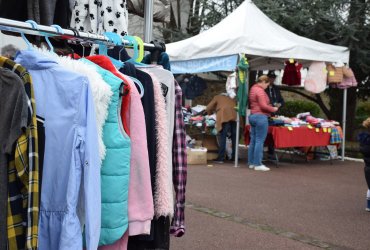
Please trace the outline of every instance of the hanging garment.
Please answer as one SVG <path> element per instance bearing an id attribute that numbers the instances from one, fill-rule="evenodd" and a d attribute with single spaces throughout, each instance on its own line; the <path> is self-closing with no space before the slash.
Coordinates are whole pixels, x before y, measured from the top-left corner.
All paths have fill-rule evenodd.
<path id="1" fill-rule="evenodd" d="M 113 95 L 109 106 L 108 117 L 103 129 L 103 140 L 107 148 L 106 157 L 102 163 L 101 172 L 101 201 L 102 205 L 101 218 L 101 231 L 100 235 L 99 246 L 111 244 L 120 239 L 127 229 L 128 223 L 128 210 L 127 212 L 128 189 L 130 170 L 130 139 L 125 132 L 119 114 L 120 104 L 120 89 L 122 85 L 122 80 L 118 78 L 108 71 L 95 64 L 87 59 L 80 59 L 90 65 L 94 66 L 97 71 L 102 77 L 106 83 L 110 85 L 113 92 Z"/>
<path id="2" fill-rule="evenodd" d="M 100 162 L 98 150 L 98 143 L 96 121 L 93 100 L 87 78 L 65 69 L 55 61 L 36 51 L 28 50 L 18 52 L 15 62 L 20 64 L 28 70 L 33 79 L 36 104 L 38 102 L 37 115 L 45 119 L 45 148 L 43 178 L 43 183 L 41 194 L 39 225 L 39 249 L 82 249 L 82 230 L 77 214 L 77 205 L 80 189 L 84 196 L 86 249 L 96 249 L 100 232 L 100 211 L 101 207 L 100 200 Z"/>
<path id="3" fill-rule="evenodd" d="M 7 249 L 7 214 L 8 194 L 8 173 L 9 157 L 14 154 L 14 145 L 18 138 L 22 135 L 23 129 L 26 129 L 28 124 L 28 113 L 27 96 L 25 91 L 24 84 L 20 78 L 13 72 L 5 68 L 0 68 L 0 93 L 2 97 L 7 97 L 1 99 L 0 104 L 0 164 L 0 211 L 2 211 L 0 214 L 0 249 L 3 250 Z"/>
<path id="4" fill-rule="evenodd" d="M 72 7 L 72 13 L 71 22 L 70 26 L 80 31 L 102 34 L 105 32 L 113 32 L 123 36 L 127 34 L 128 26 L 128 14 L 127 10 L 126 1 L 114 0 L 75 0 Z"/>
<path id="5" fill-rule="evenodd" d="M 235 98 L 236 96 L 237 83 L 236 78 L 236 72 L 233 72 L 227 77 L 226 86 L 225 86 L 227 94 L 232 98 Z"/>
<path id="6" fill-rule="evenodd" d="M 167 137 L 168 142 L 167 153 L 168 164 L 167 169 L 169 178 L 166 185 L 170 187 L 171 191 L 172 183 L 172 152 L 173 136 L 175 117 L 175 82 L 173 74 L 169 71 L 165 70 L 161 67 L 149 67 L 142 70 L 146 71 L 144 72 L 150 73 L 154 82 L 158 81 L 162 90 L 162 94 L 165 98 L 165 103 L 167 122 Z M 174 204 L 172 191 L 169 198 L 169 203 L 173 206 L 168 208 L 172 211 L 168 214 L 159 214 L 162 215 L 173 215 L 174 208 L 173 207 Z"/>
<path id="7" fill-rule="evenodd" d="M 304 86 L 305 90 L 306 90 L 313 93 L 320 93 L 322 92 L 326 89 L 327 81 L 326 66 L 324 62 L 312 62 L 310 66 L 306 77 L 304 82 Z"/>
<path id="8" fill-rule="evenodd" d="M 130 129 L 134 131 L 131 136 L 131 146 L 130 179 L 128 198 L 128 214 L 129 224 L 128 229 L 123 237 L 111 245 L 103 246 L 99 248 L 100 250 L 119 249 L 127 249 L 128 240 L 128 236 L 137 235 L 146 235 L 150 234 L 151 226 L 151 221 L 154 215 L 154 209 L 152 191 L 150 180 L 150 173 L 147 146 L 145 123 L 144 113 L 139 94 L 134 82 L 122 74 L 114 68 L 113 64 L 109 64 L 109 58 L 105 65 L 105 66 L 108 71 L 119 73 L 121 79 L 131 86 L 131 98 L 129 114 L 124 114 L 129 116 Z"/>
<path id="9" fill-rule="evenodd" d="M 96 121 L 98 133 L 99 150 L 99 154 L 101 161 L 104 160 L 106 152 L 106 147 L 103 141 L 103 127 L 108 116 L 108 107 L 111 101 L 113 93 L 110 86 L 104 81 L 99 73 L 92 66 L 87 64 L 82 60 L 74 60 L 68 57 L 62 57 L 58 56 L 54 53 L 50 53 L 47 49 L 37 49 L 46 56 L 54 60 L 67 69 L 83 75 L 88 78 L 90 87 L 91 89 L 94 103 L 94 107 L 96 115 Z"/>
<path id="10" fill-rule="evenodd" d="M 242 57 L 242 58 L 238 64 L 238 80 L 239 84 L 237 96 L 238 96 L 238 112 L 240 116 L 246 116 L 247 100 L 247 86 L 246 82 L 248 81 L 248 71 L 249 65 L 245 57 Z"/>
<path id="11" fill-rule="evenodd" d="M 282 79 L 282 84 L 285 84 L 291 86 L 301 85 L 301 77 L 300 70 L 302 67 L 303 66 L 295 61 L 291 62 L 290 61 L 286 61 L 285 64 L 284 73 Z"/>
<path id="12" fill-rule="evenodd" d="M 356 87 L 358 84 L 353 72 L 351 68 L 343 67 L 343 79 L 341 83 L 336 86 L 341 89 L 346 89 L 350 87 Z"/>
<path id="13" fill-rule="evenodd" d="M 93 62 L 103 68 L 106 69 L 112 73 L 117 77 L 120 78 L 119 74 L 117 75 L 115 71 L 111 71 L 112 66 L 114 70 L 116 68 L 115 67 L 107 56 L 101 55 L 93 55 L 95 56 L 91 56 L 85 57 L 85 58 Z M 129 105 L 131 96 L 130 91 L 130 86 L 128 86 L 124 81 L 124 84 L 122 93 L 124 93 L 121 98 L 122 105 L 121 106 L 121 114 L 128 114 L 129 112 Z M 122 123 L 125 131 L 130 137 L 130 131 L 129 122 L 126 116 L 127 115 L 121 115 Z M 105 67 L 109 65 L 108 69 Z"/>
<path id="14" fill-rule="evenodd" d="M 147 139 L 148 152 L 149 160 L 150 171 L 152 190 L 153 196 L 155 191 L 156 175 L 157 149 L 156 147 L 158 134 L 157 135 L 156 127 L 155 123 L 156 117 L 154 109 L 155 106 L 154 101 L 154 94 L 153 83 L 152 79 L 149 74 L 135 68 L 135 66 L 131 63 L 126 62 L 124 67 L 118 70 L 124 74 L 133 77 L 139 80 L 142 84 L 144 88 L 145 96 L 144 98 L 141 98 L 142 105 L 144 110 Z"/>
<path id="15" fill-rule="evenodd" d="M 157 146 L 157 165 L 156 174 L 157 176 L 155 185 L 156 185 L 154 196 L 155 215 L 158 217 L 161 216 L 173 216 L 174 209 L 172 187 L 172 143 L 173 127 L 169 129 L 168 120 L 169 122 L 168 116 L 174 116 L 174 108 L 166 106 L 170 101 L 174 105 L 171 99 L 171 94 L 172 90 L 168 89 L 165 89 L 168 99 L 165 100 L 163 78 L 160 82 L 152 73 L 146 72 L 149 73 L 153 81 L 154 94 L 155 98 L 156 128 L 158 133 Z M 156 76 L 161 76 L 157 74 Z M 167 107 L 169 111 L 166 110 Z"/>
<path id="16" fill-rule="evenodd" d="M 39 139 L 44 137 L 44 133 L 38 133 L 36 115 L 36 107 L 32 82 L 29 73 L 21 65 L 17 64 L 11 60 L 4 57 L 0 57 L 0 67 L 6 68 L 13 71 L 23 81 L 25 92 L 27 96 L 28 109 L 27 128 L 17 140 L 14 153 L 10 158 L 8 173 L 8 206 L 7 213 L 8 221 L 7 225 L 8 235 L 8 249 L 36 249 L 38 245 L 38 239 L 39 195 L 39 150 L 38 145 Z"/>
<path id="17" fill-rule="evenodd" d="M 343 79 L 343 67 L 335 67 L 334 65 L 330 64 L 328 64 L 327 67 L 327 71 L 328 77 L 327 75 L 327 80 L 329 84 L 336 84 L 341 83 Z"/>
<path id="18" fill-rule="evenodd" d="M 182 107 L 182 91 L 178 83 L 175 80 L 175 93 L 176 97 L 175 104 L 175 124 L 173 136 L 173 145 L 172 149 L 173 159 L 173 184 L 175 192 L 175 199 L 174 216 L 172 220 L 171 224 L 170 233 L 176 237 L 181 237 L 185 232 L 185 195 L 187 176 L 187 165 L 186 142 L 186 135 L 184 122 L 183 118 Z"/>
<path id="19" fill-rule="evenodd" d="M 154 214 L 153 200 L 150 176 L 150 172 L 147 145 L 147 141 L 146 126 L 143 107 L 141 103 L 141 97 L 133 81 L 127 76 L 118 71 L 107 56 L 92 56 L 87 58 L 100 66 L 109 71 L 129 85 L 131 91 L 130 96 L 129 110 L 125 113 L 121 112 L 121 116 L 126 116 L 126 120 L 129 121 L 130 130 L 134 132 L 130 136 L 131 142 L 130 178 L 128 198 L 128 208 L 129 230 L 130 235 L 150 234 L 150 222 L 153 218 Z"/>
<path id="20" fill-rule="evenodd" d="M 165 52 L 161 52 L 156 62 L 155 63 L 159 65 L 163 66 L 163 68 L 169 71 L 171 71 L 171 69 L 169 57 L 167 53 Z M 150 53 L 143 58 L 142 63 L 148 64 L 152 64 L 151 59 L 152 59 L 152 55 Z"/>
<path id="21" fill-rule="evenodd" d="M 157 153 L 157 139 L 161 136 L 156 129 L 156 121 L 158 121 L 154 109 L 155 106 L 154 101 L 154 96 L 153 81 L 150 75 L 138 69 L 131 63 L 126 62 L 124 68 L 119 69 L 121 72 L 137 79 L 142 83 L 145 91 L 145 97 L 141 99 L 143 105 L 147 130 L 147 134 L 149 158 L 151 180 L 153 197 L 157 191 L 157 185 L 156 185 L 158 176 L 156 175 L 158 154 Z M 153 219 L 151 223 L 151 234 L 147 236 L 140 235 L 136 236 L 129 236 L 128 249 L 138 250 L 151 249 L 169 249 L 169 218 L 161 216 L 161 217 Z M 117 53 L 112 55 L 113 57 L 118 56 L 118 50 L 114 49 L 112 50 Z M 127 59 L 129 59 L 126 54 L 122 55 Z"/>
<path id="22" fill-rule="evenodd" d="M 32 20 L 38 24 L 47 25 L 57 24 L 64 28 L 68 28 L 69 26 L 71 16 L 71 12 L 69 8 L 69 0 L 40 0 L 36 1 L 14 0 L 12 1 L 0 1 L 0 17 L 21 21 Z"/>

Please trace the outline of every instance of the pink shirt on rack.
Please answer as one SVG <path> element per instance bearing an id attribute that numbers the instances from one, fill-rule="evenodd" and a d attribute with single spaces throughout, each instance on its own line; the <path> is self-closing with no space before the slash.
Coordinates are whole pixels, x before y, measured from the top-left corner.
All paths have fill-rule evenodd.
<path id="1" fill-rule="evenodd" d="M 268 116 L 275 111 L 273 106 L 270 105 L 269 97 L 268 96 L 263 88 L 263 87 L 256 83 L 252 87 L 250 91 L 249 98 L 250 107 L 251 111 L 251 114 L 263 114 Z"/>

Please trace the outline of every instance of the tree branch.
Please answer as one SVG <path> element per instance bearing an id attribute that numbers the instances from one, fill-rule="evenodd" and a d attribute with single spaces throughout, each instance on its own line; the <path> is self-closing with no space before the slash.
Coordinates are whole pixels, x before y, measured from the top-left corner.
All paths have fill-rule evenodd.
<path id="1" fill-rule="evenodd" d="M 279 89 L 284 91 L 291 92 L 298 94 L 313 102 L 315 102 L 319 106 L 326 116 L 330 119 L 330 111 L 326 106 L 323 101 L 320 95 L 321 94 L 315 94 L 315 98 L 309 95 L 302 92 L 297 89 L 291 87 L 283 86 L 278 86 Z"/>

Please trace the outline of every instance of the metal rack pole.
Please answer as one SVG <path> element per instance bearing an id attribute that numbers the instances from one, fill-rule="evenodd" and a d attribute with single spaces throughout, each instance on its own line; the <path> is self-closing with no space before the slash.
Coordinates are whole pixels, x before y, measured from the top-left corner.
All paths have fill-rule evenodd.
<path id="1" fill-rule="evenodd" d="M 108 37 L 101 35 L 91 33 L 83 32 L 78 32 L 77 36 L 72 30 L 68 29 L 62 29 L 63 34 L 59 33 L 54 27 L 42 25 L 37 25 L 37 29 L 33 28 L 32 24 L 24 22 L 12 20 L 10 19 L 0 18 L 0 30 L 11 32 L 29 34 L 27 35 L 46 36 L 53 37 L 55 38 L 68 40 L 81 42 L 102 43 L 108 46 L 114 46 L 114 44 L 109 41 Z M 144 48 L 148 50 L 156 48 L 154 44 L 144 43 Z M 129 44 L 129 41 L 122 39 L 123 44 Z"/>

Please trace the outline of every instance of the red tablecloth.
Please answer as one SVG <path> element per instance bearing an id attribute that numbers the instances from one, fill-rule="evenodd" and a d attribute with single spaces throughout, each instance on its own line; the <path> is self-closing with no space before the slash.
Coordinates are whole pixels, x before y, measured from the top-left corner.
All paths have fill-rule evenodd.
<path id="1" fill-rule="evenodd" d="M 316 128 L 300 127 L 292 127 L 290 131 L 288 127 L 283 127 L 269 126 L 268 130 L 268 134 L 264 144 L 273 144 L 275 148 L 303 147 L 318 146 L 325 146 L 330 145 L 330 139 L 331 133 L 329 133 L 327 129 L 325 133 L 323 128 L 319 128 L 317 133 Z M 245 129 L 245 144 L 249 146 L 249 133 L 250 127 L 248 124 Z M 337 127 L 340 131 L 341 131 L 341 127 Z"/>

